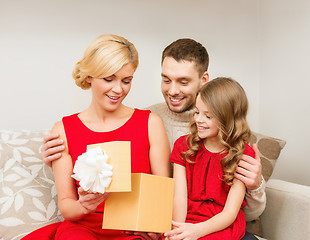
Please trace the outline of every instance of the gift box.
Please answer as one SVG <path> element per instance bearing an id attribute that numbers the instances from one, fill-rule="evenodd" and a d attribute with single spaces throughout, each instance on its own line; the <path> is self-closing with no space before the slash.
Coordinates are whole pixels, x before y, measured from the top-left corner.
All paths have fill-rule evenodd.
<path id="1" fill-rule="evenodd" d="M 112 171 L 113 173 L 111 182 L 108 188 L 106 188 L 106 192 L 126 192 L 131 191 L 131 145 L 130 141 L 111 141 L 113 142 L 108 142 L 96 144 L 88 145 L 87 149 L 95 148 L 99 146 L 108 156 L 108 161 L 106 162 L 113 167 Z"/>
<path id="2" fill-rule="evenodd" d="M 141 173 L 133 173 L 131 176 L 131 192 L 117 192 L 110 193 L 109 197 L 106 199 L 105 204 L 102 229 L 112 229 L 147 232 L 156 232 L 163 233 L 171 230 L 174 188 L 174 179 L 171 178 Z"/>

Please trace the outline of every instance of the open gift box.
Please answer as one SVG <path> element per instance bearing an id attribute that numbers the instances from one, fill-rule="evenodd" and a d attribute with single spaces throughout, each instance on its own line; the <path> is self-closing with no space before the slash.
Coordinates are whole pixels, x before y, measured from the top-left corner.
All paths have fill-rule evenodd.
<path id="1" fill-rule="evenodd" d="M 106 153 L 108 157 L 108 164 L 112 165 L 113 169 L 112 170 L 113 174 L 111 183 L 105 192 L 127 192 L 131 191 L 131 146 L 130 141 L 114 141 L 112 142 L 108 142 L 96 144 L 88 145 L 87 149 L 95 148 L 99 146 Z"/>
<path id="2" fill-rule="evenodd" d="M 171 230 L 172 213 L 174 189 L 174 179 L 165 177 L 142 173 L 131 173 L 131 161 L 130 142 L 122 141 L 109 142 L 98 144 L 90 145 L 86 148 L 92 148 L 100 146 L 104 150 L 108 156 L 108 162 L 113 168 L 113 174 L 111 184 L 106 191 L 111 193 L 105 202 L 104 213 L 102 228 L 107 229 L 123 230 L 149 232 L 166 232 Z"/>
<path id="3" fill-rule="evenodd" d="M 132 188 L 131 192 L 110 193 L 109 197 L 105 200 L 105 205 L 103 221 L 103 229 L 116 229 L 147 232 L 156 232 L 163 233 L 171 230 L 174 187 L 174 179 L 171 178 L 141 173 L 131 173 L 131 184 Z"/>

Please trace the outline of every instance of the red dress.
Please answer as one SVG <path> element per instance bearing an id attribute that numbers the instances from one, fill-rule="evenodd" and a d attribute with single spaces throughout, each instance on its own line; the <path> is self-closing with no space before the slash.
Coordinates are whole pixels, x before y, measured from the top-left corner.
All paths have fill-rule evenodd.
<path id="1" fill-rule="evenodd" d="M 62 118 L 68 145 L 68 149 L 74 164 L 78 156 L 85 152 L 87 145 L 92 144 L 114 141 L 131 141 L 131 171 L 134 173 L 151 173 L 149 158 L 149 148 L 150 148 L 148 132 L 148 122 L 150 111 L 148 110 L 141 110 L 135 109 L 134 113 L 126 123 L 117 129 L 107 132 L 94 132 L 85 126 L 76 114 Z M 66 220 L 63 222 L 49 225 L 31 233 L 24 238 L 24 240 L 37 239 L 54 239 L 53 232 L 49 229 L 54 228 L 56 231 L 55 239 L 63 240 L 74 239 L 74 240 L 85 239 L 145 239 L 138 236 L 130 236 L 122 233 L 122 231 L 112 230 L 103 230 L 102 226 L 104 203 L 101 203 L 98 207 L 96 212 L 87 215 L 79 221 L 70 221 Z M 46 236 L 45 230 L 50 235 Z"/>
<path id="2" fill-rule="evenodd" d="M 222 180 L 223 173 L 220 162 L 225 155 L 226 154 L 213 153 L 207 150 L 201 140 L 200 148 L 195 156 L 190 159 L 196 163 L 193 164 L 189 163 L 181 157 L 180 153 L 188 150 L 188 139 L 187 135 L 181 137 L 175 142 L 171 157 L 171 162 L 182 165 L 186 168 L 187 187 L 188 195 L 188 205 L 186 222 L 197 223 L 205 221 L 222 211 L 226 202 L 230 186 L 223 182 Z M 199 239 L 213 239 L 211 240 L 220 239 L 228 239 L 232 240 L 236 239 L 240 239 L 244 236 L 246 224 L 245 217 L 241 208 L 236 219 L 229 227 L 221 231 L 210 234 Z M 252 148 L 246 144 L 244 154 L 254 157 L 255 154 Z M 245 200 L 243 202 L 242 207 L 246 206 Z"/>

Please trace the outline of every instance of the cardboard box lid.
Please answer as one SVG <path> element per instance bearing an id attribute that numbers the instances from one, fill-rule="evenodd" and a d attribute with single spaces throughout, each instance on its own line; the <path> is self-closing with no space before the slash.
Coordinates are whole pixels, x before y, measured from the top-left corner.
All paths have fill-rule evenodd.
<path id="1" fill-rule="evenodd" d="M 141 173 L 134 173 L 131 175 L 132 183 L 132 191 L 124 193 L 111 193 L 105 202 L 105 207 L 104 211 L 103 224 L 103 229 L 112 229 L 136 231 L 151 232 L 166 232 L 171 230 L 174 187 L 174 179 L 171 178 Z"/>
<path id="2" fill-rule="evenodd" d="M 94 148 L 100 146 L 105 152 L 108 156 L 108 163 L 113 166 L 112 173 L 113 171 L 112 180 L 110 186 L 106 190 L 106 192 L 126 192 L 131 191 L 131 141 L 114 141 L 112 142 L 108 142 L 96 144 L 88 145 L 86 149 Z"/>

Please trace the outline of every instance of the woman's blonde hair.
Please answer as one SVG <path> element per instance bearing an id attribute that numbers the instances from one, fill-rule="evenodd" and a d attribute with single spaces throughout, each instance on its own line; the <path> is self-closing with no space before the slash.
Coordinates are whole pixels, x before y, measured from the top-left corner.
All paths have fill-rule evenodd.
<path id="1" fill-rule="evenodd" d="M 72 75 L 75 80 L 76 85 L 84 89 L 89 89 L 91 84 L 86 81 L 87 77 L 102 78 L 107 77 L 112 75 L 120 69 L 124 65 L 130 63 L 133 67 L 135 71 L 139 62 L 138 57 L 138 53 L 134 45 L 126 39 L 122 37 L 115 35 L 109 34 L 105 34 L 100 36 L 91 43 L 86 49 L 84 53 L 84 57 L 79 61 L 75 65 Z"/>
<path id="2" fill-rule="evenodd" d="M 227 151 L 227 155 L 221 160 L 221 164 L 223 171 L 223 181 L 230 185 L 232 184 L 235 172 L 245 148 L 245 142 L 247 142 L 250 136 L 251 132 L 246 119 L 248 108 L 248 101 L 244 90 L 239 83 L 232 79 L 221 77 L 222 78 L 217 78 L 205 84 L 199 92 L 201 99 L 206 105 L 210 114 L 219 121 L 219 132 L 218 137 L 220 142 L 226 147 L 223 153 Z M 193 163 L 189 157 L 195 155 L 200 148 L 199 141 L 201 141 L 198 135 L 196 123 L 193 121 L 190 125 L 189 150 L 183 153 L 188 162 Z"/>

